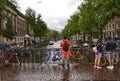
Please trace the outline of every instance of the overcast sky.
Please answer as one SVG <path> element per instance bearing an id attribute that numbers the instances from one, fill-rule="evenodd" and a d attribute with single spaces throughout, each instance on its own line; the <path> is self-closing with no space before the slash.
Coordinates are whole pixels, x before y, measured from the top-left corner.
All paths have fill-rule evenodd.
<path id="1" fill-rule="evenodd" d="M 80 5 L 82 1 L 83 0 L 17 0 L 18 2 L 19 7 L 20 5 L 20 11 L 24 14 L 25 14 L 25 10 L 29 7 L 35 10 L 37 13 L 38 15 L 38 13 L 42 15 L 42 18 L 46 23 L 49 29 L 61 31 L 67 23 L 67 21 L 72 14 L 76 11 L 77 11 L 78 4 L 79 5 Z"/>

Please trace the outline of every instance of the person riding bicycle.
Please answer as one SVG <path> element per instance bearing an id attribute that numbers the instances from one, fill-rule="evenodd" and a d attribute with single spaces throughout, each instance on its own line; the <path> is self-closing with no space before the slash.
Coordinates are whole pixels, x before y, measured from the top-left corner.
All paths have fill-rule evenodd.
<path id="1" fill-rule="evenodd" d="M 62 46 L 62 60 L 63 64 L 62 64 L 64 68 L 65 60 L 67 60 L 68 66 L 69 68 L 69 63 L 70 51 L 70 42 L 65 36 L 64 38 L 60 43 L 61 48 Z M 65 50 L 66 49 L 68 50 Z"/>

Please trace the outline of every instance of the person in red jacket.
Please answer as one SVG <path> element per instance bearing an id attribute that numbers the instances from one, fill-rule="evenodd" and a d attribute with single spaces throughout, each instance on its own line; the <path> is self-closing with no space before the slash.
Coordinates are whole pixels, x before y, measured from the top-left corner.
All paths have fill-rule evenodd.
<path id="1" fill-rule="evenodd" d="M 65 60 L 67 60 L 67 62 L 68 64 L 67 64 L 69 68 L 69 64 L 70 51 L 70 42 L 65 36 L 64 38 L 60 43 L 61 48 L 62 46 L 62 58 L 63 66 L 64 68 Z M 66 42 L 67 43 L 68 49 L 69 50 L 64 50 L 64 46 Z"/>

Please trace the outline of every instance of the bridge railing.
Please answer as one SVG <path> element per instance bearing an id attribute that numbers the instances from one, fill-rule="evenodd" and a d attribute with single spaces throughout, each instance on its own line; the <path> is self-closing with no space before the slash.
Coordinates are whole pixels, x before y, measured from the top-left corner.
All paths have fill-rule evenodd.
<path id="1" fill-rule="evenodd" d="M 52 62 L 52 59 L 55 54 L 59 54 L 60 56 L 61 52 L 61 48 L 48 48 L 50 49 L 42 48 L 35 48 L 29 47 L 31 48 L 17 48 L 16 51 L 17 52 L 19 57 L 20 57 L 21 63 L 46 63 L 47 61 Z M 78 49 L 81 53 L 86 55 L 87 56 L 87 60 L 89 63 L 93 63 L 94 59 L 94 55 L 90 48 L 71 48 L 71 53 L 74 54 L 75 54 Z M 13 63 L 17 61 L 13 60 L 11 61 L 9 61 Z"/>

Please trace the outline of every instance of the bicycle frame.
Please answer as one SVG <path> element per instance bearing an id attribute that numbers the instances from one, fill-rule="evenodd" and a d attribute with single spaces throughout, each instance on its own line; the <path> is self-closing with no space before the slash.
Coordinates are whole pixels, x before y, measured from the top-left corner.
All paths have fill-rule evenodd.
<path id="1" fill-rule="evenodd" d="M 8 61 L 10 60 L 14 57 L 18 63 L 19 64 L 21 65 L 21 63 L 17 53 L 15 52 L 11 54 L 9 55 L 11 56 L 7 57 L 3 54 L 5 53 L 1 53 L 0 56 L 0 60 L 1 58 L 0 62 L 1 60 L 0 65 L 1 65 L 5 63 L 6 64 L 7 64 L 6 61 L 10 62 Z"/>
<path id="2" fill-rule="evenodd" d="M 77 50 L 72 54 L 70 54 L 71 61 L 77 63 L 75 62 L 80 63 L 87 63 L 88 59 L 87 55 L 82 53 L 78 50 Z"/>

